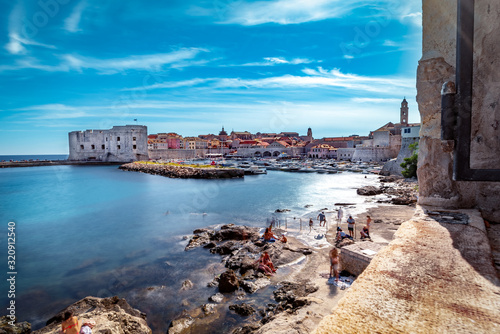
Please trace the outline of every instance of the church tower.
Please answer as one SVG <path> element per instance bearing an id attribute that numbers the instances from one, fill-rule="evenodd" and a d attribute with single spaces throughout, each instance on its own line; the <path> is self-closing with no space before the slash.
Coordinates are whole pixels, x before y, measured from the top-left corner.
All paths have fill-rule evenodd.
<path id="1" fill-rule="evenodd" d="M 400 113 L 400 123 L 405 126 L 409 125 L 408 124 L 408 103 L 406 99 L 404 98 L 401 104 Z"/>
<path id="2" fill-rule="evenodd" d="M 307 134 L 308 141 L 312 141 L 313 139 L 312 134 L 312 130 L 313 129 L 309 128 L 308 127 Z"/>

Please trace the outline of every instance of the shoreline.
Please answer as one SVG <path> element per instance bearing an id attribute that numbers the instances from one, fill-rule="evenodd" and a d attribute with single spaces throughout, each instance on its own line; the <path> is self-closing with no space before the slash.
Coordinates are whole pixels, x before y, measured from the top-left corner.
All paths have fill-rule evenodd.
<path id="1" fill-rule="evenodd" d="M 327 287 L 324 291 L 320 286 L 320 290 L 330 297 L 334 297 L 330 290 L 331 286 L 325 284 L 326 279 L 319 276 L 319 274 L 329 272 L 328 258 L 327 253 L 330 250 L 331 242 L 322 247 L 314 247 L 318 245 L 309 244 L 315 251 L 309 255 L 305 259 L 298 259 L 297 264 L 288 265 L 280 267 L 287 272 L 285 279 L 295 282 L 303 278 L 308 278 L 313 271 L 315 274 L 314 280 L 317 280 Z M 377 204 L 372 200 L 371 200 L 356 204 L 358 210 L 354 209 L 352 213 L 355 211 L 363 210 L 367 207 L 363 203 L 366 203 L 376 208 L 383 207 L 392 207 L 396 210 L 399 210 L 400 206 L 391 205 Z M 319 233 L 308 233 L 307 227 L 306 230 L 302 230 L 303 233 L 299 233 L 299 235 L 307 238 L 301 242 L 307 242 L 307 240 L 315 242 L 319 239 L 313 238 Z M 330 232 L 322 231 L 325 228 L 319 229 L 317 227 L 317 222 L 315 219 L 315 227 L 318 231 L 313 230 L 313 232 L 321 232 L 321 234 L 325 235 L 322 239 L 330 241 L 332 237 L 332 228 L 330 228 Z M 330 301 L 324 301 L 316 300 L 313 298 L 317 298 L 321 299 L 323 297 L 313 297 L 318 294 L 316 293 L 306 300 L 308 300 L 312 303 L 321 303 L 322 307 L 329 305 Z M 134 303 L 134 307 L 141 309 L 141 305 Z M 321 207 L 315 202 L 313 206 L 319 209 Z M 272 281 L 273 285 L 280 283 L 279 279 L 278 281 Z M 222 312 L 227 312 L 227 305 L 224 307 Z M 320 210 L 310 210 L 311 214 Z M 234 298 L 239 298 L 242 296 L 236 296 L 235 294 Z M 305 306 L 305 309 L 309 309 L 310 306 Z M 336 225 L 330 221 L 331 225 L 334 226 Z M 377 216 L 373 215 L 374 219 L 377 219 Z M 331 301 L 335 304 L 337 301 Z M 262 224 L 266 224 L 263 221 Z M 329 209 L 334 210 L 334 208 Z"/>

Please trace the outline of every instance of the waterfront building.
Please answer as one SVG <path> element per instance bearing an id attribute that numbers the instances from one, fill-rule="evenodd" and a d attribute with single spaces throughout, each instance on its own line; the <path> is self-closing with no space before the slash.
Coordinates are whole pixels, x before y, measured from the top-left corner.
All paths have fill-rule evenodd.
<path id="1" fill-rule="evenodd" d="M 69 132 L 69 160 L 78 161 L 127 162 L 141 160 L 148 160 L 148 148 L 147 127 L 140 125 L 127 125 L 125 126 L 115 126 L 111 129 L 107 130 L 97 130 L 75 131 Z"/>
<path id="2" fill-rule="evenodd" d="M 310 158 L 325 159 L 337 159 L 337 151 L 338 149 L 328 144 L 319 144 L 314 146 L 313 146 L 309 152 L 308 153 L 308 157 Z"/>

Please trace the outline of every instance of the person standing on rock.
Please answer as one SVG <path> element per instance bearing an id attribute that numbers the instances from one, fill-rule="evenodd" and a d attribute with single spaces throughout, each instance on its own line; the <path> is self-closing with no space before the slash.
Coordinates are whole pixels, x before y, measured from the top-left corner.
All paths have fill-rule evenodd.
<path id="1" fill-rule="evenodd" d="M 348 227 L 348 231 L 350 236 L 354 238 L 355 236 L 354 229 L 355 225 L 355 221 L 350 214 L 348 220 L 347 218 Z"/>
<path id="2" fill-rule="evenodd" d="M 368 215 L 367 216 L 366 226 L 368 230 L 368 234 L 370 230 L 370 228 L 372 221 L 371 217 Z"/>
<path id="3" fill-rule="evenodd" d="M 343 217 L 343 212 L 342 207 L 340 207 L 337 214 L 337 227 L 340 224 Z"/>
<path id="4" fill-rule="evenodd" d="M 322 222 L 323 222 L 323 226 L 326 226 L 326 218 L 324 213 L 323 211 L 318 215 L 317 219 L 319 220 L 319 224 L 320 228 L 322 226 Z"/>
<path id="5" fill-rule="evenodd" d="M 310 233 L 312 231 L 313 225 L 313 220 L 311 217 L 309 221 Z"/>

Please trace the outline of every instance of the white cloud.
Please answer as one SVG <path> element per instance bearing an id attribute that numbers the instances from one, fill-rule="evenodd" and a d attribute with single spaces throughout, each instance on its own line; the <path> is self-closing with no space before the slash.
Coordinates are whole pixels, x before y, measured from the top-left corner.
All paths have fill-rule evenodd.
<path id="1" fill-rule="evenodd" d="M 248 26 L 270 23 L 274 23 L 283 25 L 290 24 L 297 24 L 334 18 L 339 18 L 347 16 L 357 9 L 365 7 L 369 7 L 373 10 L 372 15 L 375 16 L 394 17 L 401 20 L 406 17 L 411 17 L 417 14 L 421 7 L 421 0 L 408 0 L 404 2 L 397 0 L 310 0 L 306 1 L 302 0 L 272 0 L 270 1 L 256 1 L 252 2 L 246 1 L 227 2 L 222 4 L 210 14 L 220 18 L 219 23 L 226 24 L 238 24 Z M 208 15 L 206 10 L 199 10 L 197 11 L 191 11 L 191 15 Z M 413 19 L 412 23 L 416 23 Z"/>
<path id="2" fill-rule="evenodd" d="M 27 52 L 26 46 L 29 45 L 42 47 L 46 48 L 55 49 L 55 46 L 37 42 L 32 39 L 22 35 L 23 27 L 23 21 L 22 21 L 25 16 L 24 9 L 21 2 L 18 2 L 14 7 L 12 11 L 9 16 L 8 31 L 8 36 L 9 42 L 5 45 L 5 49 L 10 53 L 15 55 L 26 54 Z"/>
<path id="3" fill-rule="evenodd" d="M 221 23 L 233 23 L 251 26 L 267 23 L 290 24 L 295 24 L 313 21 L 317 21 L 335 17 L 339 17 L 350 11 L 364 1 L 358 0 L 347 1 L 339 0 L 310 0 L 306 1 L 300 0 L 277 0 L 273 1 L 239 2 L 237 6 L 231 6 L 227 8 L 226 17 Z"/>
<path id="4" fill-rule="evenodd" d="M 374 103 L 378 104 L 385 103 L 391 104 L 400 103 L 401 101 L 401 99 L 393 98 L 352 98 L 351 101 L 355 103 L 368 103 L 372 104 Z"/>
<path id="5" fill-rule="evenodd" d="M 196 79 L 168 82 L 156 83 L 151 85 L 147 85 L 136 87 L 123 89 L 122 91 L 132 91 L 149 90 L 156 89 L 173 88 L 199 85 L 199 84 L 215 80 L 209 78 L 205 79 L 195 78 Z"/>
<path id="6" fill-rule="evenodd" d="M 81 71 L 88 69 L 96 70 L 103 74 L 114 74 L 125 71 L 132 70 L 144 70 L 157 71 L 162 70 L 165 65 L 172 67 L 198 66 L 207 62 L 203 60 L 199 61 L 192 60 L 202 52 L 208 52 L 208 50 L 199 48 L 187 48 L 167 53 L 144 55 L 134 55 L 123 58 L 105 59 L 100 59 L 82 56 L 75 54 L 67 54 L 58 56 L 60 60 L 59 64 L 53 65 L 40 64 L 38 60 L 32 57 L 25 57 L 16 60 L 14 65 L 6 65 L 0 66 L 0 72 L 4 71 L 26 69 L 36 69 L 49 72 L 67 72 L 72 70 Z"/>
<path id="7" fill-rule="evenodd" d="M 64 21 L 64 26 L 67 31 L 72 32 L 78 32 L 82 30 L 79 28 L 79 24 L 82 16 L 83 11 L 85 10 L 87 6 L 87 2 L 86 0 L 82 0 L 75 6 L 72 12 L 68 18 Z"/>

